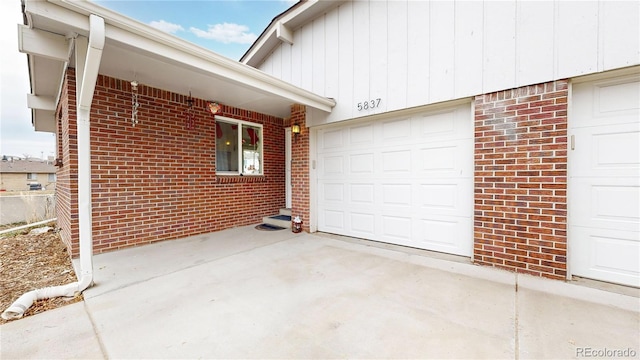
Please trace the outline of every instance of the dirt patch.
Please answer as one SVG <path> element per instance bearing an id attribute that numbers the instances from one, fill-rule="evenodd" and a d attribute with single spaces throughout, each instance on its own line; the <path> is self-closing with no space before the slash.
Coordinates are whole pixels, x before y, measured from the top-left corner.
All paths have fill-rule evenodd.
<path id="1" fill-rule="evenodd" d="M 0 290 L 0 312 L 4 311 L 21 295 L 32 290 L 45 287 L 69 284 L 77 280 L 68 252 L 57 231 L 51 231 L 35 235 L 29 235 L 30 228 L 16 232 L 0 235 Z M 36 301 L 26 312 L 24 316 L 29 316 L 83 300 L 82 294 L 72 298 L 61 297 Z M 43 226 L 55 227 L 55 222 Z M 0 318 L 0 324 L 7 323 L 4 319 Z"/>

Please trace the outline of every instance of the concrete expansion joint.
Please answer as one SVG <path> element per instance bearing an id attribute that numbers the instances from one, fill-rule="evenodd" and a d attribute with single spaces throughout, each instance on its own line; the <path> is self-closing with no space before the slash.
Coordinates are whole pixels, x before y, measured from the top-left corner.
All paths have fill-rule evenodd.
<path id="1" fill-rule="evenodd" d="M 98 325 L 97 327 L 96 322 L 92 315 L 91 311 L 88 309 L 88 305 L 86 301 L 83 301 L 84 305 L 84 309 L 91 324 L 93 332 L 94 333 L 104 359 L 109 359 L 108 353 L 106 347 L 98 330 Z"/>

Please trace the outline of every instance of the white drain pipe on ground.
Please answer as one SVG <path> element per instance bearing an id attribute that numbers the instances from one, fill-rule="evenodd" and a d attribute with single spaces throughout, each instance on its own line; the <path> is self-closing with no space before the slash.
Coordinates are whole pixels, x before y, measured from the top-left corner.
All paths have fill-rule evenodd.
<path id="1" fill-rule="evenodd" d="M 105 41 L 105 29 L 104 18 L 91 14 L 89 18 L 90 31 L 88 40 L 82 36 L 75 39 L 76 70 L 77 133 L 78 149 L 78 200 L 80 251 L 80 274 L 78 274 L 79 281 L 66 285 L 51 287 L 30 291 L 21 296 L 7 309 L 2 313 L 1 317 L 6 320 L 21 318 L 26 310 L 32 305 L 35 300 L 62 296 L 71 297 L 89 287 L 93 282 L 93 266 L 92 262 L 93 250 L 91 200 L 91 172 L 90 149 L 90 110 Z"/>

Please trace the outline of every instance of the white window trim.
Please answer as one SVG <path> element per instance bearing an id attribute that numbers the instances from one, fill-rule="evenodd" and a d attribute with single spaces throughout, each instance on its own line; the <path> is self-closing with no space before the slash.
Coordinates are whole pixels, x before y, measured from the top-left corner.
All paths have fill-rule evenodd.
<path id="1" fill-rule="evenodd" d="M 238 171 L 217 171 L 217 156 L 216 159 L 216 174 L 223 176 L 264 176 L 264 153 L 263 149 L 264 141 L 264 133 L 262 124 L 227 117 L 221 116 L 215 116 L 215 120 L 239 125 L 239 129 L 245 125 L 259 128 L 260 130 L 259 150 L 261 162 L 260 167 L 260 173 L 254 174 L 243 173 L 243 164 L 242 160 L 243 152 L 241 147 L 243 131 L 238 131 L 238 136 L 237 143 L 239 144 L 238 155 Z M 216 140 L 216 152 L 217 150 L 217 138 Z"/>

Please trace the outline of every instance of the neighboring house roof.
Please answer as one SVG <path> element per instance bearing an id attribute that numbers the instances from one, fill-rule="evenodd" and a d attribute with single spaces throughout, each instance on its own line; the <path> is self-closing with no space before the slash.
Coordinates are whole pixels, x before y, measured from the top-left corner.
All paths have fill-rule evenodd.
<path id="1" fill-rule="evenodd" d="M 0 173 L 56 173 L 57 169 L 54 165 L 48 162 L 27 160 L 20 160 L 6 161 L 2 160 L 4 161 L 0 161 Z"/>
<path id="2" fill-rule="evenodd" d="M 282 42 L 293 44 L 293 31 L 297 28 L 347 1 L 345 0 L 324 1 L 320 0 L 301 0 L 284 12 L 276 16 L 242 57 L 239 61 L 250 66 L 256 67 L 269 55 L 274 48 Z"/>
<path id="3" fill-rule="evenodd" d="M 61 86 L 67 66 L 75 67 L 74 45 L 76 36 L 88 37 L 90 32 L 89 15 L 95 15 L 103 19 L 106 28 L 104 46 L 98 72 L 111 77 L 133 81 L 155 88 L 217 102 L 244 109 L 282 117 L 289 116 L 291 104 L 298 103 L 327 112 L 331 111 L 335 104 L 333 100 L 297 87 L 237 61 L 232 60 L 169 34 L 88 1 L 54 0 L 23 0 L 24 25 L 19 26 L 19 51 L 28 54 L 28 60 L 32 92 L 28 97 L 28 105 L 32 110 L 32 122 L 37 131 L 56 132 L 55 110 L 60 96 Z"/>

